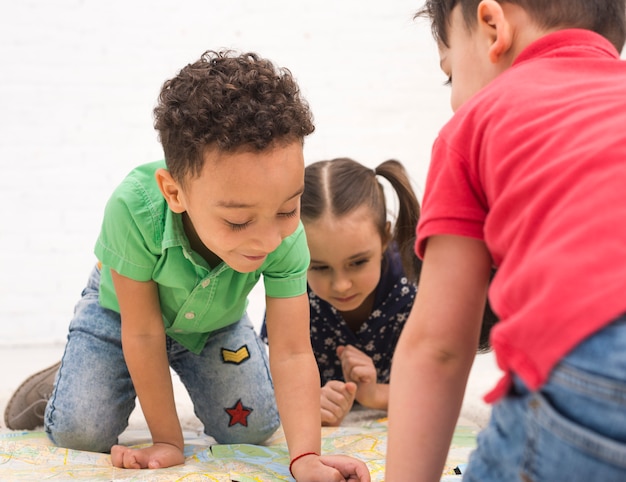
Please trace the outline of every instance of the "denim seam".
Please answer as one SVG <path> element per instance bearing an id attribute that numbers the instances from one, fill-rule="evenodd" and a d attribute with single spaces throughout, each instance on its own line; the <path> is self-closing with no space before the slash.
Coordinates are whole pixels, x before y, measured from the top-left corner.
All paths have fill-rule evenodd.
<path id="1" fill-rule="evenodd" d="M 560 438 L 565 442 L 583 451 L 591 454 L 600 460 L 603 460 L 617 467 L 626 468 L 626 445 L 614 441 L 577 426 L 561 416 L 552 408 L 544 397 L 537 393 L 535 396 L 538 404 L 536 414 L 537 423 L 555 436 Z"/>
<path id="2" fill-rule="evenodd" d="M 561 363 L 558 370 L 554 370 L 551 380 L 584 395 L 594 398 L 601 398 L 609 402 L 618 403 L 622 403 L 626 402 L 626 385 L 616 380 L 604 380 L 598 379 L 598 374 L 592 378 L 579 370 L 564 363 Z"/>

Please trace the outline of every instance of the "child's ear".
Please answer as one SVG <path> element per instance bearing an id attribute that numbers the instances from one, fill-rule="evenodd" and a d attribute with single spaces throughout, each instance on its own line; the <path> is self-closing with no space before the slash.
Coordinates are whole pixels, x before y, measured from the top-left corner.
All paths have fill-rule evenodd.
<path id="1" fill-rule="evenodd" d="M 510 50 L 513 41 L 511 25 L 505 15 L 501 4 L 494 0 L 482 0 L 478 6 L 477 13 L 478 27 L 486 35 L 489 42 L 488 52 L 489 60 L 495 64 Z"/>
<path id="2" fill-rule="evenodd" d="M 168 170 L 162 168 L 155 171 L 155 178 L 158 186 L 168 205 L 173 212 L 180 213 L 186 211 L 182 197 L 182 191 L 178 183 L 173 178 Z"/>

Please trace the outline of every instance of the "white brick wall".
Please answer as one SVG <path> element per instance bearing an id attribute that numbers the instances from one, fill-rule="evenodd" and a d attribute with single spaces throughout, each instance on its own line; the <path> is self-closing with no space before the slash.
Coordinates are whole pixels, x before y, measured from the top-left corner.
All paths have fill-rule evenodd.
<path id="1" fill-rule="evenodd" d="M 63 341 L 74 306 L 94 261 L 93 246 L 98 233 L 102 209 L 111 190 L 134 165 L 162 157 L 152 125 L 152 110 L 162 82 L 206 50 L 226 47 L 257 52 L 292 70 L 315 114 L 317 130 L 305 143 L 306 162 L 347 155 L 373 167 L 387 158 L 398 158 L 408 166 L 420 196 L 433 138 L 450 114 L 447 90 L 427 23 L 411 19 L 420 1 L 327 0 L 305 1 L 281 0 L 129 0 L 25 0 L 3 3 L 0 32 L 0 321 L 2 328 L 0 345 Z M 256 322 L 261 310 L 255 308 L 262 298 L 257 293 L 251 302 Z"/>

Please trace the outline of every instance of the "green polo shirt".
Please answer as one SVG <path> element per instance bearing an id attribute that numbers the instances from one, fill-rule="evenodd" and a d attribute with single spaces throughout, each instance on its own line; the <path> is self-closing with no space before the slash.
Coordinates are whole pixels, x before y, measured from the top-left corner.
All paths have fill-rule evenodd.
<path id="1" fill-rule="evenodd" d="M 110 268 L 124 276 L 140 281 L 154 280 L 158 285 L 162 315 L 167 334 L 193 352 L 198 353 L 202 350 L 210 332 L 236 322 L 243 316 L 247 307 L 247 296 L 263 274 L 266 296 L 282 298 L 293 297 L 306 293 L 306 274 L 310 258 L 302 222 L 292 235 L 286 238 L 257 271 L 241 274 L 224 263 L 211 267 L 199 254 L 192 250 L 183 228 L 181 215 L 170 210 L 157 185 L 154 175 L 156 170 L 165 167 L 163 160 L 140 166 L 132 171 L 116 189 L 106 205 L 101 231 L 95 247 L 95 255 L 103 263 L 99 299 L 102 306 L 119 312 L 119 307 L 110 272 Z"/>

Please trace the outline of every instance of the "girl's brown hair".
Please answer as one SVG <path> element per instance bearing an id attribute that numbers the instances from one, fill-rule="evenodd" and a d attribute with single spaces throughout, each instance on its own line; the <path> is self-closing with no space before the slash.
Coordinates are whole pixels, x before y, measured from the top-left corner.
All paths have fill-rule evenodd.
<path id="1" fill-rule="evenodd" d="M 338 218 L 347 215 L 362 206 L 367 206 L 371 211 L 373 221 L 384 243 L 395 243 L 398 247 L 406 275 L 413 281 L 418 282 L 420 262 L 414 253 L 415 231 L 420 213 L 420 207 L 407 173 L 402 164 L 396 160 L 387 160 L 373 170 L 349 158 L 338 158 L 331 160 L 319 161 L 305 167 L 305 187 L 301 202 L 301 216 L 304 222 L 317 220 L 326 213 Z M 387 233 L 388 210 L 383 186 L 376 176 L 386 179 L 395 191 L 398 199 L 398 211 L 393 227 L 391 240 Z"/>

